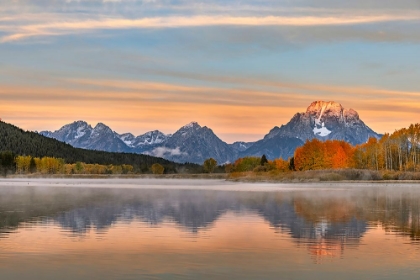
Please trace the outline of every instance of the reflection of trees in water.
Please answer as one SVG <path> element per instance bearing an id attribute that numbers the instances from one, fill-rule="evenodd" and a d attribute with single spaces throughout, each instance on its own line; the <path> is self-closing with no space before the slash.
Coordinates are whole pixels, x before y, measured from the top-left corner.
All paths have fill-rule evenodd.
<path id="1" fill-rule="evenodd" d="M 159 225 L 166 219 L 175 222 L 187 230 L 194 232 L 207 227 L 227 211 L 251 210 L 259 214 L 273 226 L 289 233 L 299 243 L 312 244 L 309 250 L 315 254 L 329 254 L 328 248 L 342 248 L 341 244 L 356 245 L 367 229 L 367 223 L 380 223 L 387 230 L 411 236 L 414 240 L 419 238 L 420 194 L 416 194 L 400 192 L 396 193 L 381 189 L 373 189 L 366 191 L 350 191 L 343 194 L 339 193 L 319 195 L 319 192 L 269 193 L 258 193 L 203 191 L 132 190 L 86 189 L 37 189 L 15 190 L 6 188 L 0 191 L 0 228 L 4 231 L 18 227 L 21 223 L 35 218 L 48 217 L 52 218 L 64 228 L 81 235 L 89 229 L 106 230 L 118 221 L 130 222 L 137 219 L 152 225 Z"/>
<path id="2" fill-rule="evenodd" d="M 342 200 L 338 205 L 332 198 L 317 198 L 315 202 L 298 194 L 280 202 L 280 203 L 274 199 L 268 199 L 264 204 L 256 205 L 258 213 L 268 220 L 273 227 L 278 228 L 289 233 L 297 243 L 308 247 L 310 253 L 318 261 L 325 257 L 336 257 L 342 255 L 345 246 L 354 246 L 358 244 L 360 239 L 367 229 L 367 224 L 364 220 L 357 219 L 354 212 L 349 210 L 354 207 L 345 208 Z M 339 212 L 337 208 L 341 208 Z"/>
<path id="3" fill-rule="evenodd" d="M 64 228 L 68 229 L 76 233 L 83 233 L 92 228 L 99 230 L 103 230 L 112 226 L 116 221 L 130 222 L 135 219 L 140 220 L 151 225 L 159 225 L 166 219 L 173 221 L 185 228 L 193 232 L 197 232 L 200 228 L 205 228 L 210 224 L 217 220 L 219 216 L 229 210 L 235 209 L 232 196 L 228 193 L 214 192 L 188 191 L 178 191 L 174 192 L 164 191 L 142 191 L 135 196 L 131 196 L 127 200 L 125 194 L 121 197 L 110 194 L 108 199 L 103 201 L 99 204 L 92 201 L 88 206 L 75 208 L 71 210 L 56 214 L 54 219 Z"/>
<path id="4" fill-rule="evenodd" d="M 408 236 L 415 241 L 420 241 L 420 192 L 407 191 L 393 192 L 385 194 L 377 193 L 365 197 L 366 203 L 369 203 L 371 211 L 364 211 L 364 218 L 374 224 L 380 224 L 386 231 L 396 233 L 404 236 Z"/>

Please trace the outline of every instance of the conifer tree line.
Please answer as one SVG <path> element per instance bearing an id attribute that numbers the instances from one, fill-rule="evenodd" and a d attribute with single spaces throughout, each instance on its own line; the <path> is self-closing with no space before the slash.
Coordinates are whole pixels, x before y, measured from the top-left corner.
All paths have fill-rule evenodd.
<path id="1" fill-rule="evenodd" d="M 23 130 L 15 126 L 0 121 L 0 169 L 3 174 L 16 172 L 16 167 L 15 158 L 19 156 L 28 156 L 41 159 L 46 158 L 62 159 L 65 164 L 71 164 L 82 163 L 86 165 L 116 166 L 131 165 L 134 173 L 150 173 L 152 164 L 159 164 L 164 167 L 165 173 L 201 173 L 203 170 L 202 166 L 196 164 L 188 163 L 181 164 L 169 161 L 161 158 L 145 155 L 126 153 L 116 153 L 79 149 L 57 140 L 45 137 L 37 133 Z"/>

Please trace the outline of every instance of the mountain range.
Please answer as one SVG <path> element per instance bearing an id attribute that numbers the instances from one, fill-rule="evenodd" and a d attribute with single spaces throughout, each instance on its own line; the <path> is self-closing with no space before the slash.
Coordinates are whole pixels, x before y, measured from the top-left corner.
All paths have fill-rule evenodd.
<path id="1" fill-rule="evenodd" d="M 70 144 L 75 147 L 80 148 L 113 152 L 122 152 L 143 154 L 160 157 L 177 162 L 188 162 L 202 164 L 205 159 L 212 157 L 221 164 L 235 161 L 238 157 L 251 156 L 261 156 L 265 154 L 268 159 L 281 158 L 287 159 L 293 155 L 296 148 L 303 145 L 305 141 L 316 138 L 322 140 L 344 140 L 353 145 L 365 143 L 371 137 L 380 138 L 381 136 L 368 127 L 360 118 L 358 113 L 352 109 L 345 109 L 341 104 L 334 102 L 314 101 L 305 112 L 295 114 L 287 124 L 275 127 L 261 140 L 254 142 L 236 142 L 232 144 L 228 144 L 220 139 L 210 128 L 200 125 L 196 122 L 192 122 L 182 127 L 173 134 L 165 134 L 157 130 L 148 132 L 142 135 L 136 136 L 130 133 L 119 134 L 101 122 L 94 127 L 83 121 L 77 121 L 66 125 L 56 131 L 43 131 L 39 134 Z"/>

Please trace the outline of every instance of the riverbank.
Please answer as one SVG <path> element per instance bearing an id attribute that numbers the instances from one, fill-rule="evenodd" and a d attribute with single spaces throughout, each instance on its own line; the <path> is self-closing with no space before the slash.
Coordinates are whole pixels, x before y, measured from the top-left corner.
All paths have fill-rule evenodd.
<path id="1" fill-rule="evenodd" d="M 201 174 L 117 174 L 119 175 L 113 174 L 30 174 L 20 175 L 18 174 L 8 175 L 7 178 L 12 179 L 43 179 L 47 178 L 56 179 L 227 179 L 228 174 L 224 173 L 216 173 L 212 174 L 205 173 Z"/>
<path id="2" fill-rule="evenodd" d="M 377 171 L 361 169 L 336 169 L 332 170 L 317 170 L 281 172 L 272 171 L 266 172 L 237 172 L 228 174 L 227 180 L 237 182 L 268 182 L 291 183 L 314 182 L 339 182 L 343 181 L 358 182 L 389 182 L 387 181 L 396 182 L 420 182 L 420 172 L 409 172 L 387 171 Z"/>
<path id="3" fill-rule="evenodd" d="M 407 187 L 420 189 L 420 182 L 412 181 L 357 181 L 323 182 L 284 183 L 276 182 L 238 182 L 221 179 L 194 179 L 142 178 L 100 178 L 95 179 L 57 178 L 11 178 L 7 179 L 0 179 L 0 187 L 17 188 L 27 187 L 42 188 L 78 188 L 131 189 L 181 190 L 203 190 L 226 191 L 249 191 L 253 192 L 290 191 L 321 190 L 344 190 L 356 188 L 383 187 L 388 188 Z"/>

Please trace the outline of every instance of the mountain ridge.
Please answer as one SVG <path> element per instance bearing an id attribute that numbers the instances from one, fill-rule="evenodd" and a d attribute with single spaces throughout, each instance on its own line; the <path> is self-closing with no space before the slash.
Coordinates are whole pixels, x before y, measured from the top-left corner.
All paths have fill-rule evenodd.
<path id="1" fill-rule="evenodd" d="M 354 109 L 346 109 L 339 103 L 332 101 L 314 101 L 307 108 L 305 112 L 296 113 L 286 125 L 276 126 L 265 135 L 263 139 L 253 142 L 237 142 L 228 144 L 219 138 L 212 129 L 201 125 L 194 121 L 187 124 L 178 129 L 174 134 L 165 134 L 158 130 L 150 131 L 138 136 L 128 133 L 119 134 L 104 124 L 99 122 L 94 128 L 84 121 L 77 121 L 64 126 L 56 131 L 41 131 L 42 135 L 62 141 L 76 147 L 99 150 L 137 153 L 161 157 L 178 162 L 189 162 L 201 164 L 209 157 L 213 157 L 221 164 L 235 161 L 238 157 L 251 156 L 261 156 L 265 154 L 268 159 L 281 158 L 287 159 L 293 155 L 295 149 L 304 144 L 304 142 L 315 138 L 323 141 L 328 140 L 343 140 L 355 145 L 364 143 L 371 137 L 379 138 L 382 136 L 368 127 L 360 118 L 359 114 Z"/>
<path id="2" fill-rule="evenodd" d="M 89 164 L 98 164 L 107 165 L 112 164 L 116 165 L 129 164 L 133 166 L 136 172 L 145 173 L 149 173 L 151 167 L 154 163 L 158 163 L 164 166 L 166 173 L 184 173 L 201 171 L 201 167 L 193 164 L 183 164 L 177 163 L 161 158 L 155 157 L 148 155 L 129 153 L 120 153 L 101 151 L 97 151 L 77 148 L 58 140 L 43 136 L 38 133 L 29 131 L 25 131 L 11 124 L 0 121 L 0 151 L 9 151 L 16 155 L 29 155 L 33 157 L 54 157 L 64 159 L 66 163 L 70 163 L 83 162 Z"/>

